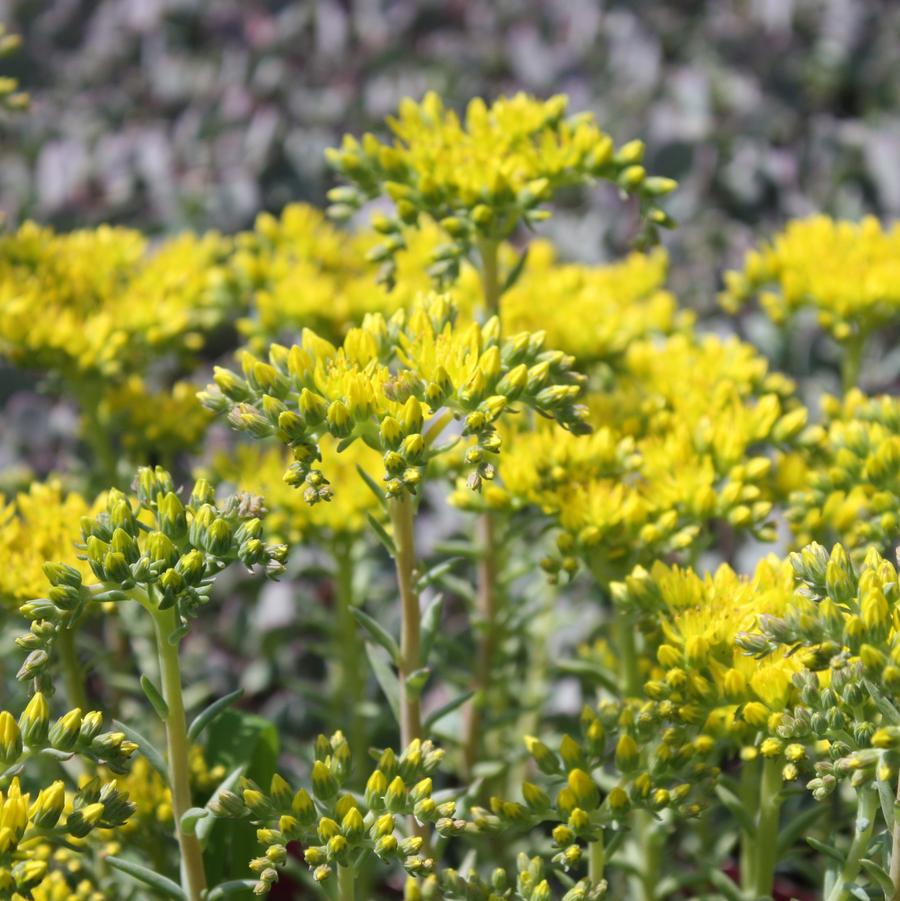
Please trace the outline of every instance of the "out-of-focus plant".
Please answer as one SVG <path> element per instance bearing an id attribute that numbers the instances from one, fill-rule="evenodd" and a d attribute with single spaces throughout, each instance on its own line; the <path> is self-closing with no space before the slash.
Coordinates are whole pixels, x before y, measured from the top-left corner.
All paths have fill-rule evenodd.
<path id="1" fill-rule="evenodd" d="M 857 385 L 868 337 L 874 332 L 900 319 L 900 264 L 897 259 L 900 246 L 900 228 L 894 226 L 886 229 L 872 216 L 859 222 L 837 221 L 825 216 L 790 222 L 784 232 L 747 255 L 743 270 L 725 273 L 726 287 L 721 299 L 729 310 L 735 311 L 751 298 L 757 297 L 768 315 L 778 324 L 783 324 L 800 309 L 807 307 L 815 311 L 819 322 L 843 347 L 842 377 L 844 390 L 848 391 Z"/>
<path id="2" fill-rule="evenodd" d="M 900 528 L 897 511 L 900 488 L 900 403 L 892 396 L 868 397 L 855 388 L 842 400 L 828 396 L 823 398 L 824 423 L 812 428 L 807 453 L 801 461 L 804 468 L 802 486 L 790 494 L 787 516 L 799 544 L 804 545 L 814 540 L 831 544 L 839 539 L 852 556 L 861 560 L 871 546 L 885 553 L 896 545 Z"/>

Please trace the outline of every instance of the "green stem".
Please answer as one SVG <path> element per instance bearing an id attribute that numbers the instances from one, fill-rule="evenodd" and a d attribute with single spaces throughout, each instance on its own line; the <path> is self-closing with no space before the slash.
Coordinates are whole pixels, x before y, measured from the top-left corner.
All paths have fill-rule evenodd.
<path id="1" fill-rule="evenodd" d="M 412 498 L 408 495 L 388 501 L 393 528 L 395 548 L 395 563 L 400 595 L 402 613 L 400 659 L 398 667 L 400 684 L 401 746 L 405 749 L 413 739 L 422 738 L 422 728 L 420 695 L 418 691 L 410 691 L 407 682 L 408 676 L 422 667 L 421 654 L 421 614 L 418 594 L 415 584 L 415 569 L 416 563 L 413 522 L 414 518 Z"/>
<path id="2" fill-rule="evenodd" d="M 365 725 L 361 711 L 365 688 L 363 673 L 364 650 L 352 611 L 355 605 L 353 578 L 354 574 L 353 547 L 351 540 L 339 538 L 334 541 L 334 556 L 336 567 L 335 591 L 336 609 L 336 626 L 333 637 L 334 647 L 333 659 L 340 662 L 336 694 L 337 708 L 346 712 L 350 748 L 355 760 L 364 760 L 366 755 L 366 742 Z"/>
<path id="3" fill-rule="evenodd" d="M 750 811 L 755 811 L 759 809 L 760 776 L 761 768 L 759 758 L 752 760 L 742 761 L 739 794 L 745 810 Z M 755 883 L 755 869 L 756 861 L 754 853 L 754 837 L 752 833 L 742 828 L 740 842 L 740 864 L 739 869 L 742 888 L 748 891 Z"/>
<path id="4" fill-rule="evenodd" d="M 863 358 L 867 336 L 866 332 L 859 332 L 848 339 L 845 345 L 842 366 L 842 387 L 845 394 L 857 386 Z"/>
<path id="5" fill-rule="evenodd" d="M 777 861 L 777 850 L 782 792 L 782 779 L 780 762 L 776 759 L 766 759 L 762 766 L 758 815 L 756 823 L 754 880 L 753 884 L 754 898 L 767 897 L 771 895 Z"/>
<path id="6" fill-rule="evenodd" d="M 634 813 L 635 842 L 634 846 L 635 890 L 632 896 L 643 901 L 654 901 L 657 887 L 661 877 L 662 855 L 665 833 L 649 811 L 639 810 Z"/>
<path id="7" fill-rule="evenodd" d="M 354 901 L 355 897 L 355 875 L 352 868 L 338 865 L 338 891 L 339 901 Z"/>
<path id="8" fill-rule="evenodd" d="M 857 801 L 857 812 L 854 837 L 846 856 L 843 869 L 826 901 L 844 901 L 850 897 L 844 886 L 853 883 L 859 874 L 862 864 L 862 859 L 866 857 L 872 837 L 878 806 L 878 798 L 876 790 L 871 787 L 865 787 L 858 792 Z M 897 897 L 896 888 L 893 897 Z"/>
<path id="9" fill-rule="evenodd" d="M 473 698 L 467 710 L 466 727 L 463 749 L 465 772 L 470 776 L 479 756 L 482 734 L 482 714 L 490 686 L 498 637 L 497 551 L 495 529 L 495 517 L 486 512 L 479 516 L 476 525 L 476 538 L 478 554 L 477 576 L 476 612 L 481 628 L 478 644 Z"/>
<path id="10" fill-rule="evenodd" d="M 475 537 L 478 554 L 477 574 L 476 611 L 480 626 L 473 684 L 474 697 L 467 708 L 463 741 L 463 760 L 465 773 L 470 776 L 479 756 L 481 746 L 483 711 L 491 681 L 498 638 L 497 630 L 498 606 L 495 517 L 488 510 L 479 516 L 476 525 Z M 481 240 L 478 245 L 481 258 L 481 273 L 484 308 L 488 316 L 498 315 L 501 292 L 499 277 L 499 242 L 492 240 Z"/>
<path id="11" fill-rule="evenodd" d="M 165 722 L 169 776 L 176 835 L 181 853 L 181 882 L 188 901 L 200 901 L 206 889 L 206 879 L 200 843 L 196 835 L 184 833 L 181 828 L 181 817 L 193 806 L 190 786 L 189 745 L 182 690 L 178 645 L 170 640 L 178 625 L 175 607 L 163 611 L 153 610 L 163 696 L 169 711 Z"/>
<path id="12" fill-rule="evenodd" d="M 84 674 L 78 659 L 75 638 L 75 630 L 74 626 L 60 628 L 57 634 L 55 643 L 61 666 L 67 699 L 71 707 L 77 707 L 85 713 L 88 709 L 88 701 L 86 692 Z"/>
<path id="13" fill-rule="evenodd" d="M 606 856 L 603 832 L 601 828 L 596 841 L 590 843 L 589 848 L 589 869 L 588 874 L 590 880 L 595 887 L 603 881 L 606 861 Z"/>
<path id="14" fill-rule="evenodd" d="M 894 888 L 890 901 L 900 901 L 900 823 L 895 816 L 895 820 L 892 833 L 892 846 L 890 862 L 890 875 Z M 898 786 L 896 794 L 896 799 L 900 804 L 900 779 L 898 779 Z"/>
<path id="15" fill-rule="evenodd" d="M 620 669 L 621 689 L 624 697 L 634 697 L 640 693 L 641 683 L 635 635 L 636 625 L 631 618 L 614 609 L 612 629 L 616 645 L 616 651 L 620 659 Z"/>

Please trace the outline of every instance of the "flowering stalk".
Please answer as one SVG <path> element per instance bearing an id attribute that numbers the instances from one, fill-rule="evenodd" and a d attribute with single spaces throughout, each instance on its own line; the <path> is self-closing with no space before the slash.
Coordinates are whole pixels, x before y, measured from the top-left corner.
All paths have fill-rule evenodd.
<path id="1" fill-rule="evenodd" d="M 355 875 L 354 870 L 350 867 L 342 865 L 338 867 L 338 889 L 339 901 L 354 901 L 355 895 Z"/>
<path id="2" fill-rule="evenodd" d="M 782 800 L 782 783 L 781 766 L 777 757 L 763 760 L 760 782 L 759 805 L 756 820 L 756 833 L 754 839 L 754 862 L 752 878 L 748 885 L 754 897 L 763 897 L 771 894 L 777 858 L 780 812 Z"/>
<path id="3" fill-rule="evenodd" d="M 589 844 L 589 868 L 588 875 L 592 884 L 596 886 L 603 880 L 606 860 L 605 848 L 602 828 L 598 834 L 598 838 Z"/>
<path id="4" fill-rule="evenodd" d="M 337 690 L 340 704 L 347 711 L 349 740 L 352 752 L 362 759 L 366 750 L 365 725 L 360 710 L 365 687 L 361 663 L 364 658 L 364 652 L 352 611 L 354 607 L 353 566 L 353 546 L 351 540 L 340 538 L 335 541 L 334 554 L 336 569 L 335 598 L 337 609 L 337 619 L 334 634 L 335 654 L 333 659 L 341 661 Z"/>
<path id="5" fill-rule="evenodd" d="M 471 774 L 478 757 L 482 727 L 482 713 L 490 683 L 498 637 L 497 632 L 498 604 L 495 517 L 487 510 L 480 515 L 476 525 L 477 569 L 476 613 L 480 623 L 473 699 L 467 710 L 465 735 L 463 753 L 465 772 Z M 483 240 L 479 243 L 484 310 L 487 316 L 499 316 L 500 295 L 498 250 L 500 244 L 495 240 Z"/>
<path id="6" fill-rule="evenodd" d="M 861 331 L 847 340 L 844 351 L 841 369 L 843 393 L 846 394 L 858 385 L 867 337 L 865 331 Z"/>
<path id="7" fill-rule="evenodd" d="M 405 748 L 414 740 L 422 737 L 421 705 L 419 688 L 410 684 L 410 677 L 421 668 L 421 615 L 418 592 L 415 585 L 414 511 L 411 495 L 405 494 L 389 501 L 390 518 L 393 526 L 395 549 L 395 563 L 401 602 L 402 615 L 400 657 L 398 669 L 400 687 L 401 743 Z"/>
<path id="8" fill-rule="evenodd" d="M 854 837 L 846 856 L 844 865 L 839 876 L 825 901 L 843 901 L 852 897 L 845 887 L 854 883 L 862 867 L 862 860 L 868 856 L 870 843 L 872 838 L 878 807 L 878 797 L 877 790 L 870 786 L 860 789 L 858 795 Z M 897 897 L 896 889 L 893 898 Z M 892 879 L 896 887 L 897 881 Z"/>
<path id="9" fill-rule="evenodd" d="M 900 824 L 895 814 L 895 819 L 892 834 L 892 844 L 890 862 L 890 877 L 894 887 L 894 891 L 891 901 L 900 901 Z M 900 780 L 898 780 L 898 785 L 896 795 L 897 803 L 900 803 Z"/>
<path id="10" fill-rule="evenodd" d="M 167 758 L 176 836 L 181 854 L 182 884 L 189 901 L 200 901 L 207 886 L 201 847 L 196 833 L 186 833 L 182 826 L 182 817 L 192 806 L 190 783 L 189 747 L 176 633 L 178 622 L 175 608 L 161 609 L 148 605 L 154 623 L 163 695 L 166 705 L 165 727 L 167 742 Z"/>
<path id="11" fill-rule="evenodd" d="M 57 649 L 59 654 L 66 694 L 69 704 L 82 710 L 88 710 L 88 704 L 83 671 L 77 656 L 74 627 L 67 626 L 60 629 L 57 638 Z"/>

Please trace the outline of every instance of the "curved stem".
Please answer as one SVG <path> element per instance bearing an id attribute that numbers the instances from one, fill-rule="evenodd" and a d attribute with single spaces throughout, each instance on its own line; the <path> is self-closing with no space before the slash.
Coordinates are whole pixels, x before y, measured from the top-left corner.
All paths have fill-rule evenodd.
<path id="1" fill-rule="evenodd" d="M 415 584 L 415 556 L 413 503 L 409 495 L 389 500 L 390 515 L 393 527 L 395 548 L 395 561 L 402 611 L 400 660 L 398 665 L 400 689 L 401 745 L 405 749 L 413 739 L 422 738 L 422 728 L 420 695 L 418 691 L 410 691 L 407 678 L 421 667 L 421 614 L 418 594 Z"/>
<path id="2" fill-rule="evenodd" d="M 189 762 L 189 745 L 182 690 L 178 645 L 170 640 L 178 625 L 175 608 L 163 611 L 153 610 L 163 696 L 169 711 L 165 723 L 167 742 L 167 753 L 175 830 L 181 854 L 181 875 L 182 887 L 189 901 L 200 901 L 206 889 L 206 879 L 201 847 L 197 835 L 184 833 L 181 828 L 181 818 L 192 805 Z"/>
<path id="3" fill-rule="evenodd" d="M 878 797 L 875 789 L 868 787 L 860 789 L 857 798 L 857 813 L 854 838 L 848 850 L 843 869 L 826 901 L 842 901 L 851 897 L 844 887 L 854 882 L 860 871 L 863 859 L 867 854 L 873 833 L 878 804 Z M 895 888 L 893 898 L 898 898 L 897 889 Z M 894 866 L 892 857 L 892 880 Z"/>
<path id="4" fill-rule="evenodd" d="M 84 674 L 78 659 L 75 641 L 75 630 L 73 626 L 60 628 L 56 636 L 55 644 L 61 665 L 67 700 L 71 707 L 76 707 L 86 712 L 89 708 L 86 691 Z"/>

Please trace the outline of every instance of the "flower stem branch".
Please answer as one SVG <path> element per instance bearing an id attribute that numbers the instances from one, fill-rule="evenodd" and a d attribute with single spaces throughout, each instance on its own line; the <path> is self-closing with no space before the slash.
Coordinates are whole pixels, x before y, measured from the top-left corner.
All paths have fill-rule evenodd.
<path id="1" fill-rule="evenodd" d="M 418 593 L 415 583 L 415 571 L 416 561 L 414 537 L 414 515 L 412 497 L 406 495 L 389 501 L 391 522 L 393 526 L 395 549 L 395 561 L 402 611 L 400 658 L 399 665 L 401 732 L 401 745 L 405 748 L 413 739 L 422 738 L 422 728 L 420 694 L 418 690 L 411 690 L 408 681 L 409 676 L 421 667 L 421 613 Z"/>
<path id="2" fill-rule="evenodd" d="M 334 659 L 340 662 L 336 693 L 340 709 L 345 710 L 348 718 L 348 740 L 355 759 L 364 759 L 366 754 L 366 743 L 365 724 L 360 710 L 365 688 L 362 666 L 364 651 L 352 612 L 355 604 L 353 547 L 350 540 L 336 539 L 334 546 L 334 556 L 336 568 L 335 597 L 337 615 L 333 640 L 335 645 Z"/>
<path id="3" fill-rule="evenodd" d="M 765 897 L 771 895 L 777 859 L 777 854 L 780 814 L 782 799 L 782 779 L 780 763 L 777 759 L 765 759 L 762 766 L 755 844 L 753 883 L 753 897 Z"/>
<path id="4" fill-rule="evenodd" d="M 482 713 L 490 685 L 498 639 L 498 576 L 495 517 L 488 511 L 481 513 L 476 523 L 475 536 L 478 555 L 476 605 L 475 612 L 480 624 L 480 628 L 473 685 L 473 698 L 466 711 L 463 759 L 465 773 L 470 775 L 479 756 L 482 733 Z M 499 279 L 499 245 L 497 241 L 486 240 L 479 243 L 484 309 L 488 316 L 498 315 L 501 290 Z"/>
<path id="5" fill-rule="evenodd" d="M 846 856 L 844 866 L 835 884 L 826 901 L 844 901 L 851 897 L 845 886 L 854 882 L 862 868 L 862 861 L 867 855 L 874 828 L 878 805 L 878 796 L 876 790 L 869 786 L 859 790 L 857 798 L 857 811 L 854 837 Z M 895 888 L 894 899 L 898 896 Z"/>
<path id="6" fill-rule="evenodd" d="M 352 868 L 341 865 L 338 868 L 338 893 L 339 901 L 354 901 L 355 897 L 355 875 Z"/>
<path id="7" fill-rule="evenodd" d="M 61 666 L 67 699 L 71 707 L 76 707 L 86 712 L 89 708 L 87 697 L 83 670 L 78 659 L 74 626 L 67 626 L 59 629 L 55 643 Z"/>
<path id="8" fill-rule="evenodd" d="M 201 847 L 197 835 L 184 833 L 181 826 L 181 818 L 192 806 L 189 760 L 189 745 L 182 689 L 178 644 L 171 641 L 177 627 L 176 609 L 153 611 L 163 696 L 168 709 L 165 725 L 169 774 L 175 830 L 181 854 L 181 874 L 182 886 L 189 901 L 201 901 L 206 888 L 206 879 Z"/>

